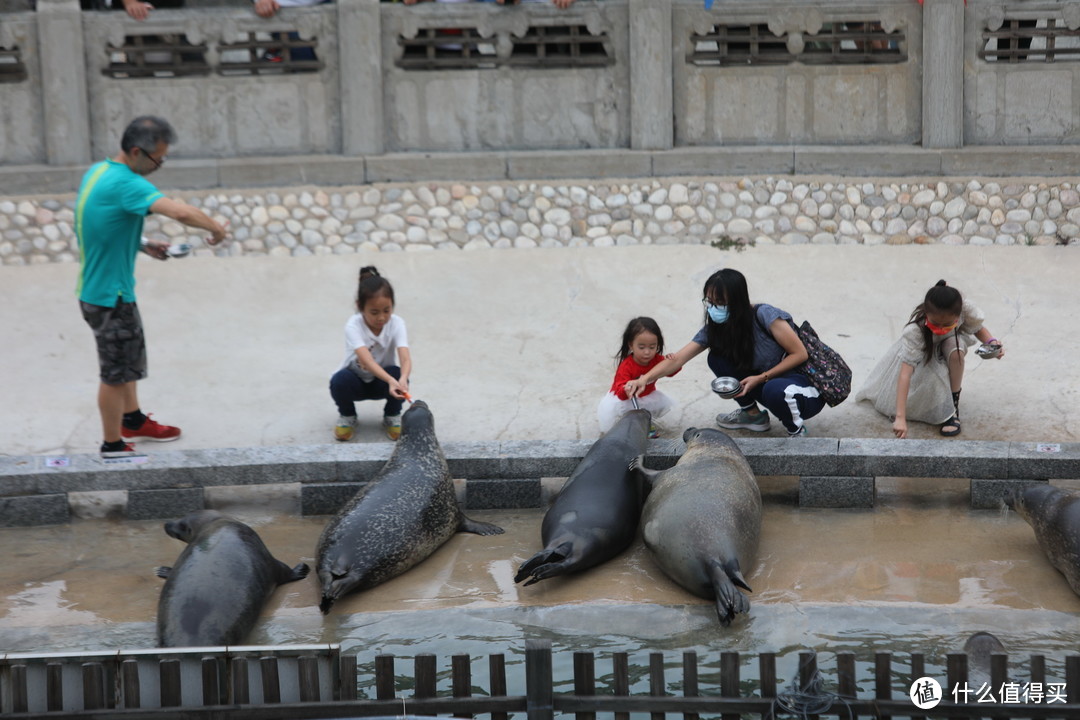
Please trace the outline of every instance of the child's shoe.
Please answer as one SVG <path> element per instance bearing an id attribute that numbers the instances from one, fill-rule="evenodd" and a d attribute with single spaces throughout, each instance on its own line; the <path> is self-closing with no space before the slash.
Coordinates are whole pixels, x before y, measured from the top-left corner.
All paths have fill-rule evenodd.
<path id="1" fill-rule="evenodd" d="M 655 425 L 651 424 L 650 425 L 647 437 L 650 439 L 655 439 L 659 437 L 659 433 Z"/>
<path id="2" fill-rule="evenodd" d="M 100 456 L 104 459 L 108 459 L 129 457 L 133 457 L 137 455 L 135 447 L 132 443 L 125 442 L 121 440 L 115 443 L 110 443 L 104 442 L 100 449 Z"/>
<path id="3" fill-rule="evenodd" d="M 352 439 L 357 422 L 357 416 L 340 416 L 335 428 L 334 433 L 335 439 L 339 441 L 347 441 Z"/>
<path id="4" fill-rule="evenodd" d="M 392 440 L 396 441 L 401 436 L 401 414 L 393 416 L 383 416 L 383 426 L 388 437 Z"/>

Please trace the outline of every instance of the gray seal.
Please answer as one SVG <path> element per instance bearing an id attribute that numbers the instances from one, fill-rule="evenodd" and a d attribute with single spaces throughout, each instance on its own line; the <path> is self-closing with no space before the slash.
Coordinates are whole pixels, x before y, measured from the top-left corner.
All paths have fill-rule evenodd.
<path id="1" fill-rule="evenodd" d="M 1034 531 L 1038 544 L 1053 566 L 1064 575 L 1074 593 L 1080 596 L 1080 497 L 1048 484 L 1031 484 L 1007 491 L 1004 498 L 1006 505 L 1014 510 L 1031 525 Z"/>
<path id="2" fill-rule="evenodd" d="M 734 441 L 718 430 L 690 428 L 683 435 L 687 448 L 674 467 L 657 473 L 647 473 L 652 479 L 652 488 L 643 508 L 642 521 L 644 541 L 665 573 L 685 589 L 698 596 L 714 600 L 721 625 L 728 626 L 737 614 L 749 611 L 749 601 L 738 589 L 751 590 L 742 574 L 753 568 L 758 549 L 761 521 L 761 500 L 759 487 L 750 466 Z"/>
<path id="3" fill-rule="evenodd" d="M 471 520 L 462 513 L 458 505 L 446 460 L 435 434 L 433 417 L 425 402 L 417 400 L 402 416 L 402 431 L 389 460 L 374 478 L 326 526 L 317 545 L 317 574 L 322 587 L 321 612 L 327 613 L 335 601 L 353 591 L 371 588 L 396 576 L 422 562 L 459 530 L 487 536 L 504 532 L 496 525 Z"/>
<path id="4" fill-rule="evenodd" d="M 642 501 L 641 479 L 630 464 L 645 452 L 651 416 L 647 410 L 638 409 L 628 412 L 603 436 L 592 445 L 583 459 L 576 467 L 542 520 L 541 535 L 545 548 L 521 565 L 515 577 L 515 583 L 528 579 L 527 585 L 552 577 L 593 567 L 614 557 L 627 548 L 636 536 Z"/>
<path id="5" fill-rule="evenodd" d="M 309 568 L 304 562 L 291 568 L 273 557 L 256 532 L 247 525 L 216 511 L 204 510 L 164 524 L 166 534 L 188 544 L 173 567 L 157 567 L 156 574 L 166 580 L 159 599 L 157 622 L 157 640 L 160 647 L 216 646 L 240 644 L 255 624 L 266 601 L 278 585 L 299 580 L 307 576 Z"/>

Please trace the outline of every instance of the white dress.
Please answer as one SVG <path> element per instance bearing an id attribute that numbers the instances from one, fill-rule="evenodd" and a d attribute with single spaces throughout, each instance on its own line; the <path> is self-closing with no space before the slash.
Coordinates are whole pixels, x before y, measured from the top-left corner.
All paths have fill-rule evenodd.
<path id="1" fill-rule="evenodd" d="M 906 419 L 940 425 L 953 416 L 954 409 L 948 372 L 947 355 L 958 348 L 963 353 L 978 341 L 973 335 L 983 327 L 984 315 L 977 307 L 965 300 L 957 329 L 945 335 L 932 335 L 934 350 L 932 358 L 928 363 L 925 359 L 923 334 L 920 326 L 910 323 L 905 326 L 900 338 L 893 344 L 871 372 L 866 382 L 856 395 L 856 401 L 870 401 L 878 412 L 890 418 L 895 418 L 897 385 L 902 364 L 906 363 L 914 367 L 907 402 Z"/>

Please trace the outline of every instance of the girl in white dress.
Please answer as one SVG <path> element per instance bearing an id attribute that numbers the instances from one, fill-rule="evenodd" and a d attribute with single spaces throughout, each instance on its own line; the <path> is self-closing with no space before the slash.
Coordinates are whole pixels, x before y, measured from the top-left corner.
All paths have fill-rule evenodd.
<path id="1" fill-rule="evenodd" d="M 979 342 L 999 346 L 998 358 L 1002 357 L 1001 343 L 984 327 L 984 314 L 958 291 L 941 280 L 926 293 L 923 303 L 915 308 L 899 339 L 892 345 L 871 373 L 865 385 L 857 394 L 856 399 L 869 401 L 881 414 L 894 418 L 893 431 L 897 438 L 907 438 L 909 419 L 939 425 L 941 435 L 954 436 L 961 433 L 959 402 L 967 348 Z"/>

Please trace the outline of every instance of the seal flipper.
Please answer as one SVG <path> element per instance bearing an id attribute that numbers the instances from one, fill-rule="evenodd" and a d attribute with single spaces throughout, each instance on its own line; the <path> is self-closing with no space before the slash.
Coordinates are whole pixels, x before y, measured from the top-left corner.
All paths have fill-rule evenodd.
<path id="1" fill-rule="evenodd" d="M 733 561 L 733 568 L 729 569 L 717 562 L 713 562 L 709 568 L 709 575 L 712 580 L 713 589 L 715 594 L 716 608 L 719 620 L 722 626 L 728 626 L 737 614 L 749 611 L 750 605 L 749 601 L 739 590 L 736 585 L 750 590 L 742 576 L 737 561 Z"/>
<path id="2" fill-rule="evenodd" d="M 277 574 L 276 581 L 278 585 L 300 580 L 304 578 L 309 574 L 310 568 L 306 563 L 300 563 L 294 567 L 290 567 L 279 560 L 275 560 L 277 567 Z"/>
<path id="3" fill-rule="evenodd" d="M 167 579 L 170 575 L 172 568 L 168 566 L 159 566 L 154 569 L 154 574 L 158 577 L 163 579 Z"/>
<path id="4" fill-rule="evenodd" d="M 660 475 L 662 471 L 654 470 L 644 467 L 644 454 L 640 454 L 631 461 L 628 468 L 634 475 L 641 485 L 642 497 L 642 503 L 646 499 L 649 493 L 652 489 L 656 479 Z"/>
<path id="5" fill-rule="evenodd" d="M 459 532 L 467 532 L 482 535 L 492 535 L 503 534 L 504 530 L 500 527 L 491 523 L 482 522 L 473 520 L 462 514 L 457 530 Z"/>
<path id="6" fill-rule="evenodd" d="M 516 584 L 527 578 L 530 580 L 524 584 L 527 586 L 546 578 L 561 574 L 570 569 L 571 562 L 572 546 L 571 542 L 564 542 L 554 548 L 541 550 L 529 560 L 522 564 L 514 578 Z"/>

